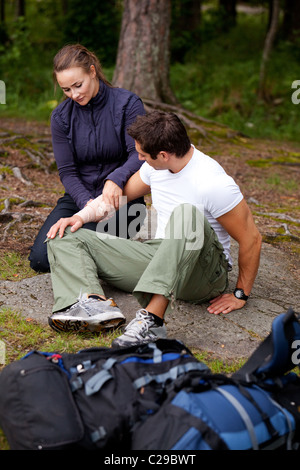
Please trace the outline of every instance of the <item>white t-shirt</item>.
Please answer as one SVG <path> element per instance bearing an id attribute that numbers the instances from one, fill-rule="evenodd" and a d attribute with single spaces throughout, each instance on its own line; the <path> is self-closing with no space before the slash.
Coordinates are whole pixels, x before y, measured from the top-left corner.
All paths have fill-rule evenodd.
<path id="1" fill-rule="evenodd" d="M 194 152 L 192 158 L 182 170 L 177 173 L 173 173 L 168 170 L 157 170 L 151 167 L 146 161 L 140 169 L 140 176 L 143 182 L 151 187 L 152 203 L 157 213 L 157 227 L 155 238 L 164 238 L 166 225 L 173 210 L 179 205 L 183 203 L 189 203 L 204 210 L 204 214 L 215 231 L 219 240 L 223 245 L 225 254 L 229 262 L 232 264 L 230 253 L 230 238 L 228 234 L 216 219 L 234 208 L 244 197 L 234 179 L 228 175 L 218 162 L 194 148 Z"/>

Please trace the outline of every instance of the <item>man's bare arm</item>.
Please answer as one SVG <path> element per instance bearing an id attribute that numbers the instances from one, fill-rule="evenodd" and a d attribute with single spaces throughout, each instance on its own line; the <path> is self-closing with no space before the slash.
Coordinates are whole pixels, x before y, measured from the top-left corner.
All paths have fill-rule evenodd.
<path id="1" fill-rule="evenodd" d="M 127 199 L 127 203 L 133 200 L 146 195 L 150 193 L 151 189 L 150 186 L 146 185 L 142 180 L 140 176 L 140 170 L 130 177 L 125 186 L 123 192 L 123 197 L 124 195 Z"/>
<path id="2" fill-rule="evenodd" d="M 235 208 L 226 214 L 218 218 L 218 222 L 222 225 L 232 238 L 238 242 L 239 246 L 239 253 L 238 258 L 239 272 L 236 287 L 243 289 L 246 295 L 250 295 L 257 273 L 259 265 L 261 248 L 261 236 L 255 224 L 250 210 L 245 200 L 242 200 Z M 234 310 L 242 308 L 245 304 L 245 300 L 237 299 L 232 292 L 229 294 L 223 294 L 212 300 L 208 311 L 215 314 L 224 313 L 228 313 Z"/>

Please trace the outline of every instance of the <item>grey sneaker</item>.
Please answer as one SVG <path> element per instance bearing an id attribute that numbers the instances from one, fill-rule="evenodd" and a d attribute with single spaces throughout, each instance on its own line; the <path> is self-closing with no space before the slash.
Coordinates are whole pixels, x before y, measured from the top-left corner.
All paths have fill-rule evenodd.
<path id="1" fill-rule="evenodd" d="M 136 314 L 136 318 L 131 321 L 125 329 L 124 334 L 117 338 L 112 342 L 112 347 L 126 347 L 134 345 L 143 343 L 147 343 L 155 341 L 160 338 L 167 338 L 166 326 L 158 326 L 149 312 L 144 309 L 140 309 Z"/>
<path id="2" fill-rule="evenodd" d="M 95 332 L 107 329 L 116 328 L 125 322 L 125 318 L 116 304 L 112 299 L 105 300 L 100 300 L 93 298 L 86 294 L 83 294 L 78 300 L 78 301 L 69 308 L 60 312 L 56 312 L 49 317 L 48 320 L 50 327 L 56 331 L 62 332 L 74 331 L 78 332 L 89 331 Z"/>

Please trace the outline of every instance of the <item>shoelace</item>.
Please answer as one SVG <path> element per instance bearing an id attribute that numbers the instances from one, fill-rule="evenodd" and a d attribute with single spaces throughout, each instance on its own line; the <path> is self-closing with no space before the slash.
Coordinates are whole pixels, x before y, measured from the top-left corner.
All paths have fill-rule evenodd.
<path id="1" fill-rule="evenodd" d="M 154 322 L 150 315 L 148 315 L 148 313 L 145 309 L 146 314 L 141 313 L 141 311 L 138 311 L 135 318 L 129 323 L 125 330 L 126 334 L 130 336 L 142 336 L 145 331 L 148 331 Z"/>
<path id="2" fill-rule="evenodd" d="M 92 298 L 84 298 L 86 299 L 79 298 L 78 302 L 74 304 L 70 307 L 70 310 L 75 308 L 80 307 L 86 312 L 88 316 L 91 316 L 91 314 L 88 309 L 88 307 L 84 304 L 89 303 L 99 302 L 97 301 L 99 300 Z"/>

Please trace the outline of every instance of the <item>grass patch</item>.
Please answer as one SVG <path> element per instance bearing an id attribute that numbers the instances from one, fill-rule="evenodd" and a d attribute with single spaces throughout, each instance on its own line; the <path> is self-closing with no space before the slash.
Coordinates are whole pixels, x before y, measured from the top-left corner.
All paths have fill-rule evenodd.
<path id="1" fill-rule="evenodd" d="M 274 191 L 274 189 L 279 190 L 279 191 L 284 190 L 288 192 L 293 193 L 298 190 L 299 184 L 295 179 L 285 179 L 281 176 L 280 175 L 275 173 L 267 178 L 266 179 L 266 183 L 272 187 Z"/>
<path id="2" fill-rule="evenodd" d="M 210 354 L 208 352 L 195 350 L 193 349 L 192 351 L 194 355 L 199 361 L 204 363 L 210 368 L 213 373 L 230 375 L 240 369 L 245 362 L 243 359 L 227 362 L 219 358 L 215 358 Z"/>
<path id="3" fill-rule="evenodd" d="M 38 350 L 46 352 L 71 353 L 75 353 L 83 349 L 98 347 L 110 347 L 112 340 L 121 333 L 117 331 L 95 334 L 87 332 L 82 334 L 74 333 L 56 333 L 50 327 L 39 324 L 30 318 L 27 318 L 18 312 L 8 308 L 2 308 L 0 311 L 0 338 L 5 344 L 6 355 L 5 364 L 18 360 L 32 350 Z M 239 369 L 243 363 L 244 360 L 227 363 L 218 358 L 216 359 L 208 353 L 193 349 L 193 353 L 198 360 L 207 364 L 214 373 L 223 373 L 230 374 Z"/>
<path id="4" fill-rule="evenodd" d="M 21 280 L 25 278 L 34 276 L 35 272 L 31 269 L 27 257 L 15 252 L 4 252 L 0 251 L 0 261 L 1 267 L 0 280 Z"/>
<path id="5" fill-rule="evenodd" d="M 7 364 L 19 359 L 32 350 L 38 350 L 46 352 L 73 353 L 77 352 L 83 349 L 95 347 L 110 347 L 112 341 L 118 334 L 116 331 L 103 334 L 81 333 L 83 334 L 68 333 L 60 334 L 53 331 L 50 327 L 39 324 L 30 318 L 26 318 L 18 312 L 6 308 L 0 309 L 0 339 L 5 343 L 5 363 Z"/>
<path id="6" fill-rule="evenodd" d="M 1 166 L 0 169 L 0 174 L 3 175 L 8 175 L 6 174 L 12 175 L 13 173 L 12 169 L 10 167 L 6 166 Z"/>

